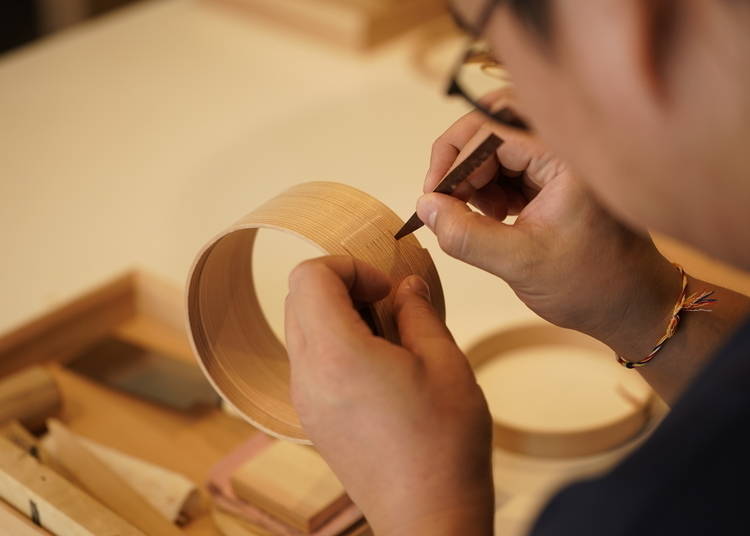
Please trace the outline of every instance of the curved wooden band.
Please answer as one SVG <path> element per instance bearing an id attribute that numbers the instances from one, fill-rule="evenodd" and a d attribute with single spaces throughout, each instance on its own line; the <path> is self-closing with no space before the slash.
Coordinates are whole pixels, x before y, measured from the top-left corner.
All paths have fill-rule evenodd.
<path id="1" fill-rule="evenodd" d="M 393 294 L 402 278 L 417 273 L 429 284 L 434 305 L 444 319 L 445 313 L 444 297 L 437 272 L 429 255 L 412 235 L 397 242 L 393 237 L 403 223 L 390 209 L 372 197 L 351 187 L 337 183 L 314 182 L 297 185 L 265 203 L 207 244 L 198 255 L 188 278 L 187 297 L 188 330 L 194 350 L 207 377 L 222 396 L 233 405 L 255 426 L 274 436 L 299 442 L 308 442 L 292 405 L 289 392 L 289 366 L 286 351 L 270 327 L 260 307 L 252 278 L 252 250 L 258 229 L 274 229 L 291 233 L 318 246 L 324 254 L 353 256 L 372 265 L 388 275 L 394 283 L 391 295 L 372 305 L 372 319 L 379 334 L 391 341 L 398 342 L 398 332 L 393 313 Z"/>
<path id="2" fill-rule="evenodd" d="M 596 454 L 621 445 L 638 435 L 648 420 L 652 398 L 651 389 L 644 388 L 631 392 L 621 385 L 621 395 L 629 401 L 630 410 L 619 417 L 595 427 L 582 427 L 577 430 L 556 430 L 553 422 L 549 429 L 531 429 L 504 422 L 493 417 L 494 427 L 493 440 L 494 444 L 508 451 L 532 456 L 552 458 L 586 456 Z M 473 369 L 479 372 L 484 365 L 509 353 L 519 349 L 545 345 L 575 346 L 582 349 L 612 353 L 609 349 L 600 342 L 582 333 L 545 324 L 533 324 L 493 332 L 477 342 L 465 352 Z M 589 375 L 589 370 L 582 370 L 580 379 L 582 383 L 602 379 Z M 618 373 L 619 369 L 613 368 L 613 373 Z M 590 402 L 595 405 L 596 400 Z"/>

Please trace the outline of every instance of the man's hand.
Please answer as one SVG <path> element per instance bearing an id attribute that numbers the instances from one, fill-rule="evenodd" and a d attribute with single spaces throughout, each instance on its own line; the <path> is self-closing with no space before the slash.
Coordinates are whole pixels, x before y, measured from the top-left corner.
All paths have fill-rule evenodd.
<path id="1" fill-rule="evenodd" d="M 489 122 L 477 111 L 458 120 L 434 144 L 423 191 L 430 192 L 449 170 L 459 162 L 492 132 L 505 141 L 497 152 L 455 191 L 456 197 L 429 193 L 420 199 L 417 206 L 418 215 L 436 235 L 442 248 L 451 255 L 501 277 L 533 311 L 555 324 L 585 332 L 603 341 L 626 356 L 637 359 L 645 355 L 664 330 L 667 316 L 679 292 L 680 280 L 676 270 L 656 249 L 649 237 L 629 230 L 608 214 L 565 164 L 546 151 L 533 137 Z M 500 106 L 509 102 L 501 92 L 493 97 L 507 101 L 494 104 Z M 506 216 L 518 216 L 513 224 L 503 222 Z M 483 212 L 474 212 L 466 205 L 467 201 Z"/>
<path id="2" fill-rule="evenodd" d="M 485 400 L 466 360 L 432 306 L 427 285 L 415 275 L 401 282 L 394 300 L 402 347 L 373 335 L 354 307 L 354 303 L 372 303 L 388 295 L 392 282 L 374 268 L 348 257 L 326 257 L 302 263 L 290 275 L 290 290 L 286 304 L 286 340 L 291 365 L 292 397 L 305 431 L 347 489 L 379 536 L 406 534 L 470 534 L 492 534 L 494 505 L 491 466 L 491 420 Z"/>

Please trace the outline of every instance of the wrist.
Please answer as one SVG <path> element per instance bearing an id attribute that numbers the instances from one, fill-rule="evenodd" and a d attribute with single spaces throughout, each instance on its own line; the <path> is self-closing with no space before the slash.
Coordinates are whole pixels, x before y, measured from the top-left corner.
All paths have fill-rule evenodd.
<path id="1" fill-rule="evenodd" d="M 443 536 L 466 535 L 476 536 L 493 535 L 495 502 L 491 468 L 488 468 L 472 482 L 435 483 L 427 487 L 405 485 L 387 496 L 372 508 L 368 509 L 365 514 L 376 536 L 410 536 L 418 534 L 428 534 L 432 536 Z"/>
<path id="2" fill-rule="evenodd" d="M 677 268 L 657 252 L 657 256 L 633 270 L 631 266 L 626 282 L 620 289 L 619 294 L 622 299 L 617 307 L 612 308 L 612 315 L 608 328 L 592 335 L 606 344 L 619 355 L 631 361 L 638 361 L 650 353 L 658 340 L 664 335 L 674 306 L 680 294 L 681 286 L 681 277 Z"/>
<path id="3" fill-rule="evenodd" d="M 494 500 L 486 501 L 479 507 L 456 507 L 403 520 L 382 529 L 373 524 L 374 534 L 381 536 L 411 536 L 419 534 L 434 536 L 492 536 L 494 532 Z"/>

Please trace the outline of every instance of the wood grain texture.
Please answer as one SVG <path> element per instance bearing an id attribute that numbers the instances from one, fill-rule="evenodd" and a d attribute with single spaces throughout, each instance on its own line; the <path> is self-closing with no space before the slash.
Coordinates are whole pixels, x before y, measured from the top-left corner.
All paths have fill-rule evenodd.
<path id="1" fill-rule="evenodd" d="M 284 346 L 273 333 L 260 307 L 252 279 L 252 250 L 258 229 L 270 229 L 290 233 L 319 246 L 322 253 L 351 256 L 373 265 L 392 278 L 394 290 L 389 296 L 372 306 L 372 314 L 377 331 L 388 340 L 398 341 L 398 333 L 393 314 L 393 298 L 398 283 L 409 274 L 418 274 L 428 283 L 435 307 L 444 319 L 445 313 L 444 297 L 437 272 L 429 255 L 412 235 L 396 242 L 393 236 L 403 223 L 391 210 L 372 197 L 351 187 L 336 183 L 314 182 L 297 185 L 262 205 L 211 241 L 198 255 L 188 279 L 187 296 L 188 323 L 193 347 L 205 372 L 218 391 L 256 427 L 280 438 L 308 443 L 291 402 L 289 391 L 289 364 Z"/>
<path id="2" fill-rule="evenodd" d="M 33 453 L 38 446 L 38 441 L 29 431 L 16 421 L 11 421 L 0 426 L 0 437 L 4 437 L 17 446 L 29 453 Z"/>
<path id="3" fill-rule="evenodd" d="M 258 432 L 245 421 L 227 415 L 219 409 L 192 414 L 174 411 L 107 388 L 78 375 L 62 367 L 52 367 L 52 371 L 65 399 L 61 418 L 73 432 L 173 471 L 183 474 L 194 482 L 203 482 L 210 469 L 229 452 Z M 186 534 L 197 536 L 215 536 L 216 531 L 207 513 L 190 521 L 183 529 Z M 206 497 L 205 487 L 201 486 L 201 496 Z"/>
<path id="4" fill-rule="evenodd" d="M 61 400 L 59 391 L 52 375 L 44 368 L 40 366 L 32 366 L 0 380 L 0 424 L 13 420 L 32 430 L 41 429 L 46 419 L 56 413 L 59 409 Z"/>
<path id="5" fill-rule="evenodd" d="M 108 336 L 116 336 L 195 362 L 184 328 L 184 297 L 179 287 L 167 287 L 157 279 L 133 272 L 65 304 L 0 338 L 0 369 L 3 373 L 25 367 L 25 357 L 33 363 L 44 354 L 44 359 L 53 361 L 46 368 L 54 378 L 63 401 L 59 417 L 72 431 L 169 470 L 181 473 L 193 482 L 203 482 L 210 468 L 230 451 L 258 432 L 243 420 L 232 417 L 217 409 L 194 412 L 177 412 L 104 387 L 53 362 L 66 361 L 85 346 Z M 203 510 L 183 528 L 185 534 L 197 536 L 216 536 L 217 532 L 207 511 Z M 69 486 L 101 509 L 123 522 L 121 518 L 74 486 Z M 59 534 L 83 534 L 112 535 L 101 525 L 95 525 L 101 530 L 85 532 L 64 531 Z M 206 499 L 206 488 L 201 485 L 198 492 Z M 27 501 L 21 511 L 28 516 L 29 510 Z M 6 369 L 6 358 L 15 365 Z M 143 534 L 128 523 L 137 534 Z"/>
<path id="6" fill-rule="evenodd" d="M 211 517 L 218 532 L 225 536 L 274 536 L 274 534 L 262 528 L 252 524 L 235 516 L 216 508 L 212 508 Z"/>
<path id="7" fill-rule="evenodd" d="M 231 477 L 232 488 L 239 498 L 260 508 L 280 520 L 293 527 L 308 533 L 313 532 L 322 526 L 334 515 L 351 503 L 342 485 L 320 455 L 310 448 L 305 446 L 283 441 L 277 441 L 239 467 Z"/>
<path id="8" fill-rule="evenodd" d="M 6 439 L 0 437 L 0 497 L 14 507 L 29 516 L 38 520 L 39 524 L 55 534 L 70 536 L 144 536 L 144 533 L 103 506 L 81 490 L 48 468 L 43 466 L 33 457 Z"/>
<path id="9" fill-rule="evenodd" d="M 169 536 L 176 536 L 182 533 L 167 520 L 123 479 L 91 451 L 59 421 L 51 420 L 47 423 L 49 431 L 54 440 L 54 455 L 56 459 L 88 493 L 145 533 Z"/>
<path id="10" fill-rule="evenodd" d="M 7 536 L 50 536 L 50 532 L 35 524 L 27 517 L 11 506 L 4 501 L 0 501 L 0 534 Z"/>
<path id="11" fill-rule="evenodd" d="M 649 420 L 653 392 L 640 377 L 616 364 L 611 350 L 597 341 L 577 332 L 543 324 L 534 324 L 496 332 L 486 337 L 467 350 L 467 356 L 477 371 L 478 380 L 485 392 L 493 415 L 495 444 L 508 451 L 538 457 L 565 457 L 588 456 L 620 446 L 636 436 Z"/>
<path id="12" fill-rule="evenodd" d="M 196 486 L 183 475 L 137 458 L 89 439 L 73 434 L 76 440 L 124 481 L 123 482 L 144 499 L 167 520 L 174 523 L 182 523 L 195 516 L 200 510 L 200 498 Z M 41 442 L 44 462 L 49 465 L 52 461 L 56 467 L 60 464 L 60 455 L 55 433 L 50 433 Z M 67 471 L 74 480 L 75 475 Z"/>

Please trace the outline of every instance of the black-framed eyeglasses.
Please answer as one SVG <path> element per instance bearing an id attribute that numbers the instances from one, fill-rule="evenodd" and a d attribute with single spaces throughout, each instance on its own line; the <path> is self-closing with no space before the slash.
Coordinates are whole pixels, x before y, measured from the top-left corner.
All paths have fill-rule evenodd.
<path id="1" fill-rule="evenodd" d="M 493 110 L 481 100 L 488 93 L 510 83 L 510 79 L 500 63 L 492 55 L 486 44 L 479 40 L 499 0 L 490 0 L 482 11 L 477 25 L 469 26 L 453 9 L 449 2 L 449 8 L 458 26 L 470 34 L 471 40 L 453 69 L 446 92 L 448 96 L 460 96 L 490 119 L 505 126 L 527 132 L 531 130 L 527 123 L 509 108 Z"/>

